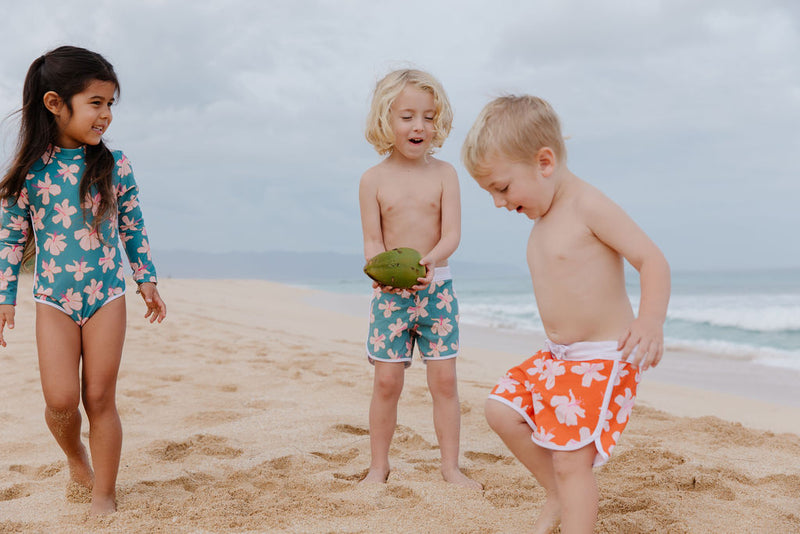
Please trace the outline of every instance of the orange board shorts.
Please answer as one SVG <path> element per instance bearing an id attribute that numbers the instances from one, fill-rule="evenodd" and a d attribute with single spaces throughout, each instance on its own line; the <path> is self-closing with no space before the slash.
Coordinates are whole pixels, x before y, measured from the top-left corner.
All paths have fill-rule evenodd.
<path id="1" fill-rule="evenodd" d="M 494 387 L 489 397 L 507 405 L 520 414 L 532 429 L 532 442 L 550 450 L 567 451 L 577 450 L 593 443 L 598 451 L 593 466 L 600 466 L 607 461 L 628 421 L 634 402 L 641 375 L 638 366 L 620 360 L 621 352 L 616 350 L 617 341 L 580 342 L 565 346 L 546 341 L 546 348 L 507 372 Z"/>

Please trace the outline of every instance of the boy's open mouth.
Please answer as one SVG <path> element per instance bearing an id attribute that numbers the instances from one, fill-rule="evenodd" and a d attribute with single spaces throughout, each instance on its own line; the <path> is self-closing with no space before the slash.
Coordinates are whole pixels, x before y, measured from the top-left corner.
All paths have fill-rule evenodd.
<path id="1" fill-rule="evenodd" d="M 423 142 L 424 141 L 420 138 L 413 138 L 409 139 L 409 141 L 414 144 L 419 144 Z"/>

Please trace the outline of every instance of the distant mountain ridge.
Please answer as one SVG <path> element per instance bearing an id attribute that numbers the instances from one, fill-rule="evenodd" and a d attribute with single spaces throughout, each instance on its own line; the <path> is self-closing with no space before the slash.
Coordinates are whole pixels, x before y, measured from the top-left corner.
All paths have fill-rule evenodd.
<path id="1" fill-rule="evenodd" d="M 303 252 L 281 251 L 215 253 L 174 250 L 154 250 L 153 257 L 160 277 L 185 278 L 209 278 L 262 279 L 293 283 L 321 283 L 342 280 L 355 280 L 363 276 L 363 259 L 360 255 L 331 252 Z M 509 265 L 450 260 L 455 276 L 475 278 L 506 276 L 519 276 L 527 273 L 523 265 L 519 268 Z"/>

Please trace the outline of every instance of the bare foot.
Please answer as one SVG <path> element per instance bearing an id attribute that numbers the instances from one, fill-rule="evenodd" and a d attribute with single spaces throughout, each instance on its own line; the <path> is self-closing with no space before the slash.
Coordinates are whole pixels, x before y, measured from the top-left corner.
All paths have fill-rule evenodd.
<path id="1" fill-rule="evenodd" d="M 533 531 L 534 534 L 550 534 L 560 521 L 560 503 L 556 500 L 552 499 L 548 497 L 539 514 L 534 524 Z"/>
<path id="2" fill-rule="evenodd" d="M 89 513 L 94 516 L 111 514 L 117 511 L 115 496 L 109 496 L 97 497 L 93 496 Z"/>
<path id="3" fill-rule="evenodd" d="M 359 482 L 360 484 L 381 483 L 386 483 L 390 470 L 388 467 L 385 469 L 371 468 L 364 479 Z"/>
<path id="4" fill-rule="evenodd" d="M 478 482 L 469 478 L 457 468 L 448 471 L 442 470 L 443 477 L 446 482 L 451 483 L 470 489 L 482 490 L 483 486 Z"/>
<path id="5" fill-rule="evenodd" d="M 94 474 L 92 470 L 87 451 L 85 447 L 81 446 L 80 454 L 76 457 L 71 458 L 67 458 L 71 482 L 78 485 L 91 490 L 94 482 Z"/>

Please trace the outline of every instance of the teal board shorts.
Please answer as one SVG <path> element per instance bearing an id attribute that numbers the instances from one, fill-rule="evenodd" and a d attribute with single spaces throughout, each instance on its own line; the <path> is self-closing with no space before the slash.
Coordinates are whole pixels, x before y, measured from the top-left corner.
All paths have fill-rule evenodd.
<path id="1" fill-rule="evenodd" d="M 426 288 L 416 292 L 405 290 L 400 293 L 388 293 L 376 288 L 370 304 L 370 318 L 366 349 L 369 361 L 403 362 L 406 367 L 411 365 L 414 345 L 417 344 L 422 361 L 447 359 L 456 357 L 459 351 L 458 304 L 452 284 L 449 266 L 435 269 L 433 282 Z"/>

